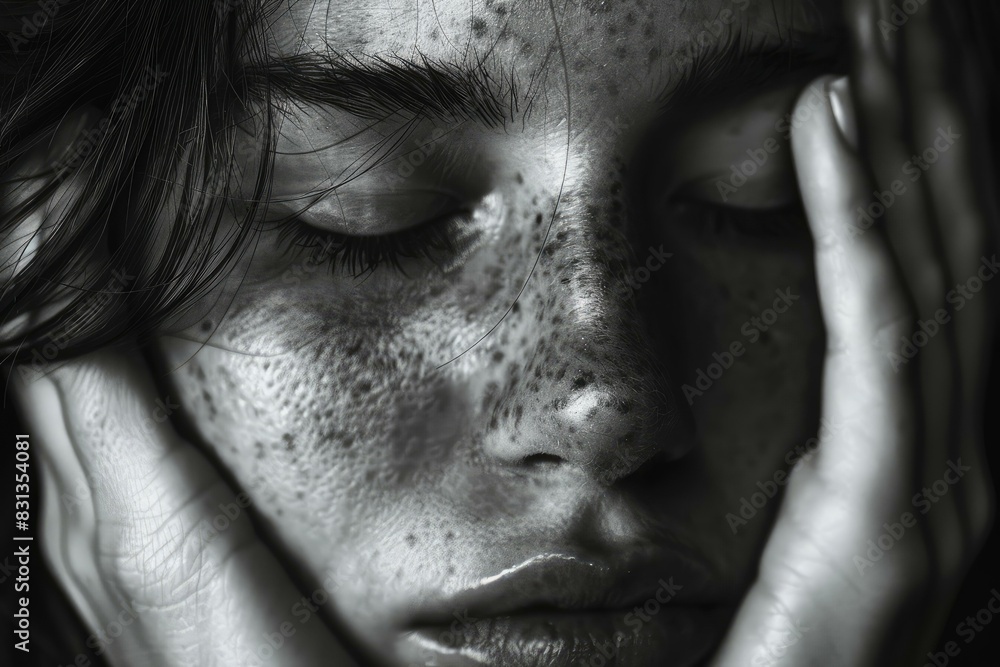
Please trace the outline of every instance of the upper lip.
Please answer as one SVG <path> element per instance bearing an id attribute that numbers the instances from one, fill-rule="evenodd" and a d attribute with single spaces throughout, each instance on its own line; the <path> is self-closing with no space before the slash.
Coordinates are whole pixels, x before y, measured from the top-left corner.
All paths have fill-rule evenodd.
<path id="1" fill-rule="evenodd" d="M 611 559 L 596 558 L 560 551 L 538 554 L 493 575 L 484 577 L 467 587 L 424 604 L 415 626 L 446 625 L 462 614 L 468 617 L 494 617 L 541 610 L 572 612 L 629 609 L 648 600 L 666 588 L 672 589 L 659 596 L 672 595 L 671 604 L 684 607 L 721 605 L 726 601 L 714 587 L 707 566 L 692 556 L 676 549 L 653 549 L 633 552 Z"/>

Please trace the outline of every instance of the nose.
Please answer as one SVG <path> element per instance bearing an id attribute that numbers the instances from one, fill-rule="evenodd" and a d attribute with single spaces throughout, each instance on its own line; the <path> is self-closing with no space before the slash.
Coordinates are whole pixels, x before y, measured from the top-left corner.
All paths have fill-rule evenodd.
<path id="1" fill-rule="evenodd" d="M 552 240 L 542 250 L 536 286 L 522 295 L 518 322 L 524 335 L 507 337 L 519 341 L 503 350 L 508 366 L 505 380 L 489 404 L 489 426 L 482 442 L 486 455 L 501 464 L 526 468 L 556 465 L 575 468 L 608 486 L 638 470 L 651 459 L 676 460 L 691 451 L 694 440 L 688 411 L 679 401 L 640 317 L 627 276 L 638 263 L 624 235 L 600 217 L 599 209 L 581 204 L 582 212 L 575 216 L 573 206 L 563 208 L 553 225 Z"/>

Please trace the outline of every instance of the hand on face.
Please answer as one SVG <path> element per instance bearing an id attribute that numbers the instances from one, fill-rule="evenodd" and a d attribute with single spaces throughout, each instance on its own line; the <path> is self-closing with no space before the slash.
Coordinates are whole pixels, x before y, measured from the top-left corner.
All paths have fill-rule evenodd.
<path id="1" fill-rule="evenodd" d="M 350 666 L 354 663 L 315 611 L 336 589 L 335 581 L 304 596 L 280 562 L 258 538 L 250 520 L 251 503 L 246 493 L 236 494 L 195 447 L 178 436 L 168 419 L 173 405 L 156 392 L 143 359 L 135 353 L 99 351 L 60 366 L 41 377 L 18 381 L 17 394 L 33 433 L 42 443 L 49 499 L 43 519 L 43 547 L 56 576 L 91 630 L 87 648 L 115 665 L 215 665 Z M 87 493 L 81 494 L 79 480 L 86 480 Z"/>
<path id="2" fill-rule="evenodd" d="M 959 48 L 943 3 L 927 2 L 906 23 L 904 32 L 879 30 L 887 19 L 886 3 L 857 0 L 847 3 L 854 44 L 854 65 L 850 78 L 821 80 L 831 91 L 830 104 L 793 133 L 794 154 L 804 203 L 815 242 L 817 280 L 828 342 L 823 375 L 823 416 L 832 429 L 818 453 L 795 468 L 779 516 L 764 552 L 759 575 L 712 665 L 847 665 L 918 664 L 934 646 L 945 615 L 969 564 L 982 546 L 992 521 L 992 490 L 982 448 L 981 405 L 992 326 L 992 298 L 950 286 L 976 286 L 996 272 L 992 221 L 976 183 L 980 129 L 963 109 L 951 78 Z"/>

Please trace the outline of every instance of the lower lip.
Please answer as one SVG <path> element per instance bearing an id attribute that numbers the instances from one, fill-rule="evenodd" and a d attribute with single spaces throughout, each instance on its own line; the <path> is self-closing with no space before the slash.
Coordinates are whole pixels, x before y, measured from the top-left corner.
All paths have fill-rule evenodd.
<path id="1" fill-rule="evenodd" d="M 409 633 L 400 647 L 404 664 L 416 664 L 444 667 L 474 665 L 505 667 L 533 666 L 558 667 L 602 667 L 609 664 L 627 667 L 687 667 L 695 664 L 708 653 L 719 640 L 729 618 L 730 610 L 721 608 L 665 607 L 651 613 L 643 609 L 590 612 L 553 611 L 457 621 L 449 627 L 424 627 Z"/>

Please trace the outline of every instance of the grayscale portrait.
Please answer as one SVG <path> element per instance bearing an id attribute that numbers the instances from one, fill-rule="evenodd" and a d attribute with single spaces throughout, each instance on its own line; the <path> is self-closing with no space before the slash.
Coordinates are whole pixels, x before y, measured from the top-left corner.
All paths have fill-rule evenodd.
<path id="1" fill-rule="evenodd" d="M 4 407 L 0 571 L 6 664 L 69 667 L 757 667 L 933 667 L 1000 664 L 1000 580 L 993 527 L 995 507 L 997 247 L 998 4 L 981 0 L 6 0 L 0 1 L 0 322 Z"/>

